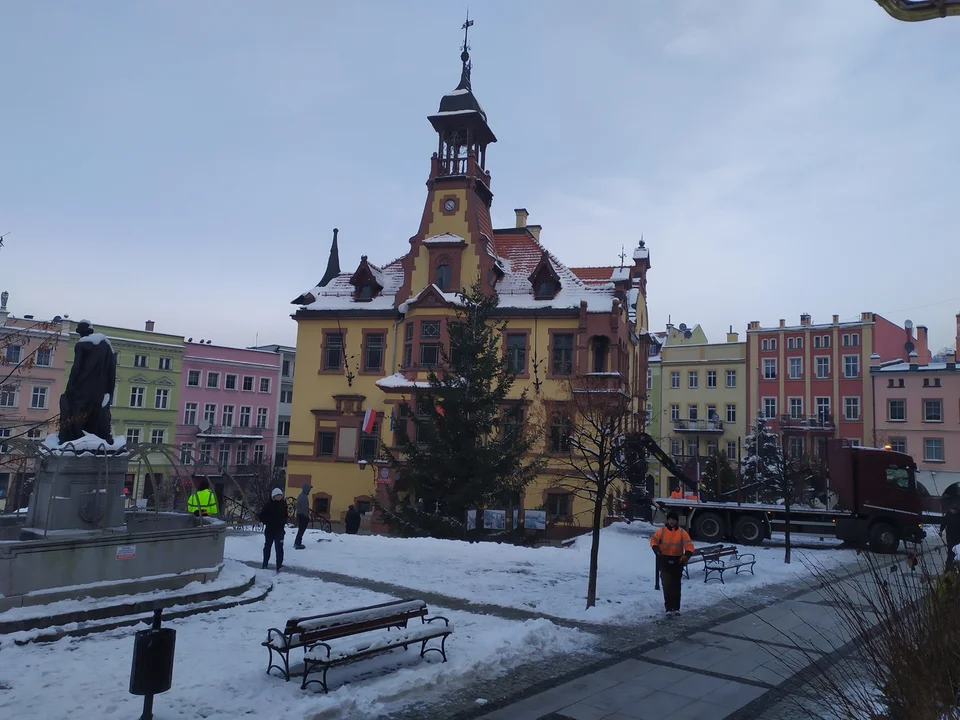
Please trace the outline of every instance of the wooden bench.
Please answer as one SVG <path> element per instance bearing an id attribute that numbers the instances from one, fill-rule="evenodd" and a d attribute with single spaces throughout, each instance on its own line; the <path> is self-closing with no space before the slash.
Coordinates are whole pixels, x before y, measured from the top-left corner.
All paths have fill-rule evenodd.
<path id="1" fill-rule="evenodd" d="M 393 649 L 400 646 L 407 648 L 410 644 L 421 643 L 421 657 L 431 650 L 439 651 L 445 663 L 445 639 L 454 630 L 445 617 L 428 618 L 426 604 L 421 600 L 401 600 L 344 611 L 289 619 L 283 630 L 271 628 L 263 645 L 269 649 L 268 675 L 273 668 L 280 670 L 285 680 L 290 681 L 290 652 L 296 648 L 304 647 L 304 668 L 302 689 L 312 682 L 320 682 L 325 693 L 327 690 L 326 676 L 329 668 Z M 330 644 L 335 640 L 364 634 L 371 633 L 367 638 L 355 638 L 351 642 Z M 313 670 L 323 668 L 322 680 L 309 680 L 308 676 Z M 427 640 L 442 638 L 440 648 L 426 648 Z M 421 625 L 408 629 L 408 621 L 421 619 Z M 444 625 L 430 625 L 441 619 Z M 274 652 L 283 664 L 274 661 Z M 388 631 L 379 635 L 372 635 L 377 631 Z"/>
<path id="2" fill-rule="evenodd" d="M 734 549 L 733 553 L 725 558 L 709 558 L 705 560 L 705 572 L 704 583 L 706 583 L 712 573 L 716 573 L 721 581 L 721 583 L 724 583 L 723 575 L 725 571 L 735 569 L 735 574 L 739 574 L 740 570 L 744 568 L 748 568 L 752 575 L 754 574 L 755 554 L 740 554 Z"/>
<path id="3" fill-rule="evenodd" d="M 686 565 L 683 568 L 686 579 L 690 579 L 689 570 L 689 566 L 692 564 L 704 563 L 708 560 L 716 560 L 728 556 L 736 554 L 736 547 L 732 546 L 724 546 L 721 544 L 717 544 L 696 549 Z"/>

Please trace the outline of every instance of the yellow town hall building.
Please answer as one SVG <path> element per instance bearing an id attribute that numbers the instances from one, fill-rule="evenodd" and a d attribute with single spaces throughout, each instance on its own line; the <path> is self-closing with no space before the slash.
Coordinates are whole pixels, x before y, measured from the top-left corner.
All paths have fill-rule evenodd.
<path id="1" fill-rule="evenodd" d="M 402 403 L 416 408 L 415 397 L 430 369 L 440 363 L 440 346 L 447 342 L 446 320 L 454 316 L 458 290 L 479 280 L 499 297 L 501 317 L 508 322 L 502 347 L 518 377 L 512 391 L 518 396 L 527 389 L 525 416 L 544 418 L 542 453 L 561 454 L 565 445 L 565 404 L 577 382 L 591 381 L 630 395 L 632 425 L 638 422 L 643 410 L 647 327 L 646 287 L 649 253 L 642 241 L 632 254 L 632 264 L 605 267 L 567 268 L 540 243 L 540 226 L 527 224 L 527 210 L 516 210 L 515 227 L 494 229 L 491 220 L 492 187 L 486 151 L 497 140 L 471 87 L 469 54 L 464 49 L 460 85 L 441 99 L 439 110 L 428 118 L 439 137 L 431 162 L 427 196 L 420 224 L 401 258 L 377 265 L 364 256 L 353 271 L 340 272 L 336 229 L 327 270 L 320 283 L 294 300 L 298 329 L 286 492 L 295 496 L 305 482 L 311 484 L 313 509 L 339 521 L 351 503 L 368 510 L 380 484 L 393 482 L 392 469 L 377 461 L 382 443 L 395 448 L 397 423 L 412 421 L 401 414 Z M 561 526 L 569 534 L 590 524 L 586 504 L 555 484 L 547 468 L 519 499 L 524 510 L 545 509 L 550 527 Z M 375 410 L 376 422 L 371 433 L 362 432 L 364 411 Z"/>

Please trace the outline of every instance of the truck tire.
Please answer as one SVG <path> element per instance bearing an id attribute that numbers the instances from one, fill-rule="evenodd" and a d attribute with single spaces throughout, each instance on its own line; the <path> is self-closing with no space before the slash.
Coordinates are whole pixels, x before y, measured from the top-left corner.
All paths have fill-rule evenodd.
<path id="1" fill-rule="evenodd" d="M 754 516 L 750 515 L 744 515 L 737 520 L 734 527 L 734 536 L 738 543 L 745 545 L 758 545 L 762 543 L 765 534 L 762 522 Z"/>
<path id="2" fill-rule="evenodd" d="M 899 546 L 900 542 L 900 536 L 898 530 L 893 526 L 884 522 L 877 522 L 870 528 L 869 545 L 870 549 L 876 553 L 889 554 L 895 553 Z"/>
<path id="3" fill-rule="evenodd" d="M 694 522 L 694 535 L 699 540 L 712 543 L 721 542 L 725 534 L 725 524 L 723 520 L 717 513 L 706 512 L 701 514 L 696 514 Z"/>

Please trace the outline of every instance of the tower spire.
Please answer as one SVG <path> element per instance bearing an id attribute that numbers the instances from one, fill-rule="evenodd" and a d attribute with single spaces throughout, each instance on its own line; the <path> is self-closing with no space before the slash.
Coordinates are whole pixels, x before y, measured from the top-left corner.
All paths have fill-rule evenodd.
<path id="1" fill-rule="evenodd" d="M 469 53 L 470 47 L 468 43 L 468 36 L 469 28 L 474 25 L 474 21 L 469 19 L 469 9 L 468 7 L 465 21 L 461 28 L 464 30 L 464 41 L 461 50 L 461 60 L 463 65 L 461 79 L 458 89 L 471 89 L 470 82 L 470 75 L 472 68 L 472 64 Z"/>
<path id="2" fill-rule="evenodd" d="M 333 232 L 333 238 L 329 257 L 325 273 L 318 287 L 324 287 L 335 277 L 341 273 L 339 262 L 338 245 L 337 241 L 338 229 L 334 227 Z"/>

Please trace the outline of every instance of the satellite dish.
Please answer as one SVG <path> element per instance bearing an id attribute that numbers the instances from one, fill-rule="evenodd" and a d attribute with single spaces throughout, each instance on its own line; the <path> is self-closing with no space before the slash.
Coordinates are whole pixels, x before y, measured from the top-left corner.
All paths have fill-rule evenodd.
<path id="1" fill-rule="evenodd" d="M 208 419 L 204 418 L 204 419 L 200 421 L 198 427 L 201 432 L 207 432 L 212 428 L 212 423 Z"/>
<path id="2" fill-rule="evenodd" d="M 191 343 L 193 342 L 193 338 L 191 337 L 189 338 L 188 338 L 187 342 L 191 342 Z"/>
<path id="3" fill-rule="evenodd" d="M 915 346 L 913 342 L 909 341 L 907 341 L 904 346 L 905 349 L 908 354 L 913 352 L 915 350 Z"/>
<path id="4" fill-rule="evenodd" d="M 687 327 L 685 323 L 680 323 L 679 328 L 679 329 L 681 332 L 685 332 L 687 331 Z"/>
<path id="5" fill-rule="evenodd" d="M 914 326 L 913 321 L 908 319 L 907 319 L 904 324 L 904 328 L 908 330 L 911 330 Z"/>
<path id="6" fill-rule="evenodd" d="M 692 332 L 688 330 L 686 332 L 685 330 L 684 337 L 686 339 L 690 339 L 692 336 Z"/>

